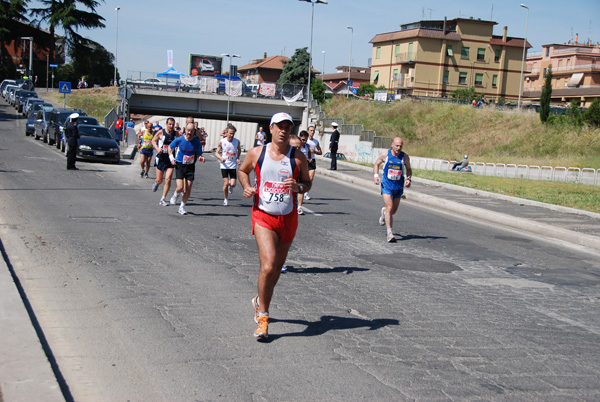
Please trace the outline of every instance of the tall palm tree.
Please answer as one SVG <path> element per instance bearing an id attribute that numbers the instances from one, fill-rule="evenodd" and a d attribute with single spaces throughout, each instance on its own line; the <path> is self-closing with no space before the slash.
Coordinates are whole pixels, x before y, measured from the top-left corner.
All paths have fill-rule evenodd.
<path id="1" fill-rule="evenodd" d="M 44 23 L 48 24 L 51 37 L 54 37 L 57 27 L 63 29 L 66 39 L 66 46 L 72 46 L 79 44 L 86 44 L 88 40 L 75 32 L 80 28 L 104 28 L 104 18 L 96 13 L 96 9 L 101 3 L 95 0 L 40 0 L 44 7 L 30 9 L 31 15 L 37 17 L 36 21 L 38 26 Z M 55 58 L 55 44 L 52 40 L 50 51 L 50 62 L 53 62 Z M 78 4 L 90 11 L 85 11 L 77 8 Z"/>

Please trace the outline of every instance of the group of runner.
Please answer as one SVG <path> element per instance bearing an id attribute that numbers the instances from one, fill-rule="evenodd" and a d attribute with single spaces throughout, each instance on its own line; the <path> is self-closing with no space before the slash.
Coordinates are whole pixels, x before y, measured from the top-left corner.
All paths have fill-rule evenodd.
<path id="1" fill-rule="evenodd" d="M 220 162 L 223 181 L 223 206 L 228 206 L 228 196 L 236 186 L 238 174 L 244 197 L 254 199 L 251 215 L 253 235 L 257 244 L 260 266 L 257 295 L 251 299 L 257 326 L 253 336 L 259 340 L 268 338 L 269 308 L 274 289 L 280 276 L 298 226 L 298 215 L 303 215 L 302 202 L 308 198 L 316 168 L 315 155 L 323 154 L 320 145 L 314 137 L 315 127 L 311 126 L 297 136 L 290 134 L 294 126 L 292 116 L 281 111 L 272 116 L 270 124 L 271 142 L 252 148 L 241 163 L 241 144 L 235 137 L 236 129 L 232 124 L 227 126 L 214 154 Z M 192 118 L 187 119 L 183 136 L 177 136 L 174 118 L 168 118 L 165 128 L 161 128 L 154 134 L 152 125 L 148 120 L 138 135 L 143 166 L 153 154 L 143 150 L 156 150 L 156 180 L 152 187 L 154 192 L 164 182 L 160 205 L 175 205 L 182 194 L 179 214 L 186 215 L 185 207 L 190 195 L 194 179 L 196 161 L 206 162 L 201 152 L 206 133 L 197 129 Z M 385 206 L 382 210 L 379 223 L 387 226 L 388 242 L 395 241 L 392 230 L 392 215 L 396 212 L 404 187 L 410 187 L 412 173 L 408 156 L 402 152 L 403 140 L 395 137 L 390 151 L 381 154 L 374 165 L 374 183 L 379 186 L 379 167 L 383 163 L 382 193 Z M 167 204 L 166 200 L 174 169 L 176 178 L 177 188 Z M 258 131 L 256 138 L 262 142 L 266 140 L 263 130 Z M 249 179 L 254 171 L 254 181 Z M 140 175 L 147 174 L 148 168 Z"/>

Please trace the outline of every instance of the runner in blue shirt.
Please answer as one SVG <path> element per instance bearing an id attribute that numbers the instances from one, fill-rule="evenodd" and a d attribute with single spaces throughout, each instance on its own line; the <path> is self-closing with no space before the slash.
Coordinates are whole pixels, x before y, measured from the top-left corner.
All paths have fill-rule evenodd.
<path id="1" fill-rule="evenodd" d="M 404 187 L 411 187 L 412 171 L 410 164 L 410 158 L 402 151 L 403 141 L 401 137 L 395 137 L 392 142 L 391 149 L 381 154 L 376 161 L 373 168 L 374 178 L 374 182 L 377 186 L 381 183 L 381 192 L 385 206 L 382 208 L 379 220 L 380 225 L 386 225 L 387 229 L 387 242 L 396 242 L 392 229 L 393 217 L 397 210 L 403 193 Z M 379 176 L 379 166 L 384 163 L 383 170 L 383 174 L 381 182 Z M 403 172 L 406 171 L 406 178 Z"/>
<path id="2" fill-rule="evenodd" d="M 175 171 L 177 187 L 175 192 L 170 200 L 170 205 L 175 205 L 179 197 L 185 189 L 178 212 L 182 215 L 187 215 L 187 211 L 185 210 L 185 206 L 189 198 L 194 179 L 196 161 L 200 161 L 204 163 L 205 159 L 202 155 L 202 146 L 200 141 L 195 135 L 194 123 L 187 123 L 184 136 L 178 137 L 170 143 L 168 148 L 169 158 L 171 162 L 175 167 Z"/>

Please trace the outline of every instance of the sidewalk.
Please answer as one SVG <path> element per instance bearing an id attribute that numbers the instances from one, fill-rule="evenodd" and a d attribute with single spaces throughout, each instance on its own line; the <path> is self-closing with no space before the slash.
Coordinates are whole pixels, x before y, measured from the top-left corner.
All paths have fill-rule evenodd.
<path id="1" fill-rule="evenodd" d="M 473 218 L 477 220 L 501 225 L 540 236 L 564 241 L 587 248 L 595 252 L 600 252 L 600 214 L 497 194 L 413 177 L 412 187 L 405 190 L 406 200 L 402 202 L 414 203 L 449 213 Z M 336 171 L 328 170 L 330 159 L 317 156 L 317 173 L 326 176 L 352 183 L 365 190 L 380 194 L 380 187 L 373 184 L 372 168 L 338 160 Z"/>

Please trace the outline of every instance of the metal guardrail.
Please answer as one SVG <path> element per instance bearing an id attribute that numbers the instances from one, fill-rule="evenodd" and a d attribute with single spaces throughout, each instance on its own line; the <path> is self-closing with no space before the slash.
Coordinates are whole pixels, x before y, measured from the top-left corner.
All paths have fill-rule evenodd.
<path id="1" fill-rule="evenodd" d="M 600 169 L 571 167 L 554 167 L 548 166 L 526 165 L 480 162 L 470 162 L 469 164 L 474 174 L 489 176 L 512 178 L 575 183 L 594 185 L 600 185 Z M 456 161 L 417 157 L 411 155 L 411 165 L 413 169 L 444 171 L 449 171 Z"/>

